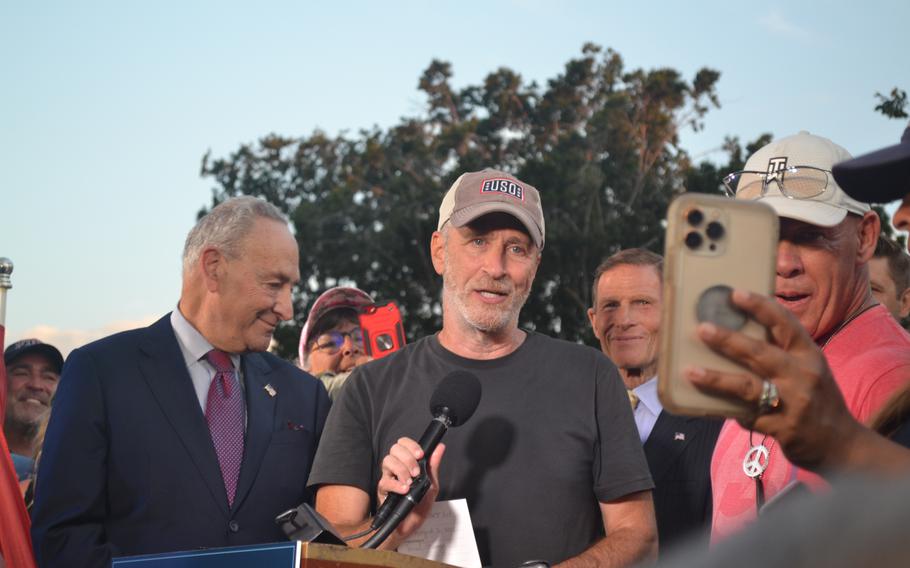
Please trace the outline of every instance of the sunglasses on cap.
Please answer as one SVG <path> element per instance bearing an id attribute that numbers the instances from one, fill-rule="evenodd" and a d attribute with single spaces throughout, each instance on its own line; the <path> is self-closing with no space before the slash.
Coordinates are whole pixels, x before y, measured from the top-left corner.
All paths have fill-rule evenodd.
<path id="1" fill-rule="evenodd" d="M 317 338 L 314 345 L 314 349 L 325 351 L 330 354 L 334 354 L 341 350 L 344 345 L 346 338 L 350 337 L 354 345 L 358 346 L 362 348 L 363 344 L 363 337 L 361 328 L 358 327 L 348 332 L 334 331 L 323 333 Z"/>
<path id="2" fill-rule="evenodd" d="M 809 199 L 821 195 L 829 186 L 832 172 L 811 166 L 790 166 L 774 172 L 764 172 L 743 170 L 730 173 L 722 179 L 727 195 L 738 199 L 753 200 L 758 199 L 765 195 L 768 186 L 772 181 L 776 183 L 781 194 L 791 199 Z"/>

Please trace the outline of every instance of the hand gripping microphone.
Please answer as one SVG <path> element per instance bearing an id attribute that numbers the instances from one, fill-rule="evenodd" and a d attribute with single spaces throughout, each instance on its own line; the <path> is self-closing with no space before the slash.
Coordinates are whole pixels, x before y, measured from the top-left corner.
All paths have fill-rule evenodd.
<path id="1" fill-rule="evenodd" d="M 449 427 L 456 427 L 465 423 L 474 413 L 481 397 L 481 385 L 476 376 L 466 371 L 454 371 L 445 376 L 431 396 L 429 408 L 433 418 L 418 442 L 425 456 L 419 460 L 420 472 L 406 495 L 390 493 L 378 510 L 371 523 L 371 528 L 379 530 L 363 544 L 362 548 L 374 548 L 382 543 L 423 497 L 431 484 L 427 468 L 428 460 Z"/>

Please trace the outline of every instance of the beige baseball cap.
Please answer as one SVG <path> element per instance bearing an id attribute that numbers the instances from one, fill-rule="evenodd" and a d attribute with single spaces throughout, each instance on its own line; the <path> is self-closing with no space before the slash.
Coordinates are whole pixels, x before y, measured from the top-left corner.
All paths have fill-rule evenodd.
<path id="1" fill-rule="evenodd" d="M 766 192 L 758 199 L 774 208 L 780 217 L 790 218 L 820 226 L 831 227 L 841 222 L 849 212 L 861 215 L 870 210 L 869 205 L 849 197 L 840 187 L 831 172 L 834 164 L 852 158 L 845 149 L 826 138 L 802 131 L 797 134 L 774 141 L 761 148 L 747 160 L 744 170 L 764 172 L 771 174 L 796 166 L 811 166 L 825 171 L 827 176 L 827 186 L 822 194 L 806 198 L 792 198 L 782 194 L 777 183 L 768 183 Z"/>
<path id="2" fill-rule="evenodd" d="M 538 190 L 532 186 L 502 171 L 491 169 L 485 169 L 478 172 L 463 173 L 454 183 L 444 197 L 439 210 L 438 230 L 442 229 L 446 222 L 451 222 L 454 227 L 462 227 L 481 216 L 489 213 L 500 212 L 512 215 L 524 225 L 536 246 L 542 251 L 545 240 L 545 231 L 544 218 Z"/>

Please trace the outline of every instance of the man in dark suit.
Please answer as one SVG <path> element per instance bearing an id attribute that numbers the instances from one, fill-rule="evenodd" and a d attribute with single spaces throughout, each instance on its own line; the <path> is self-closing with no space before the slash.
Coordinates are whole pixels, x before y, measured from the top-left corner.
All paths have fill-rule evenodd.
<path id="1" fill-rule="evenodd" d="M 603 351 L 617 366 L 628 390 L 638 429 L 655 486 L 653 494 L 661 551 L 684 537 L 703 538 L 706 544 L 711 520 L 710 462 L 715 443 L 723 421 L 676 416 L 664 411 L 657 396 L 657 365 L 662 293 L 661 289 L 662 257 L 645 249 L 626 249 L 604 260 L 595 272 L 592 292 L 593 306 L 588 312 L 590 323 Z"/>
<path id="2" fill-rule="evenodd" d="M 258 198 L 240 197 L 221 204 L 200 220 L 187 237 L 184 253 L 182 294 L 177 309 L 149 327 L 113 335 L 71 352 L 63 371 L 38 472 L 32 536 L 39 566 L 109 567 L 112 557 L 180 550 L 280 541 L 285 537 L 273 521 L 276 515 L 310 498 L 305 483 L 330 403 L 322 384 L 295 367 L 265 352 L 278 322 L 292 318 L 291 289 L 299 279 L 298 250 L 285 218 L 275 207 Z"/>

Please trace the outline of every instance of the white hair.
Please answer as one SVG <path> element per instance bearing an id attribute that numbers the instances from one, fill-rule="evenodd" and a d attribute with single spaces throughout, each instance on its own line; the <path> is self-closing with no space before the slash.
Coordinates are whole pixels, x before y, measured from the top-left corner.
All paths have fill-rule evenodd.
<path id="1" fill-rule="evenodd" d="M 240 253 L 240 243 L 250 230 L 257 218 L 265 218 L 288 224 L 288 218 L 274 205 L 260 198 L 249 196 L 242 196 L 229 199 L 216 206 L 198 221 L 186 238 L 183 255 L 183 274 L 188 274 L 206 248 L 213 247 L 229 258 L 237 258 Z"/>

